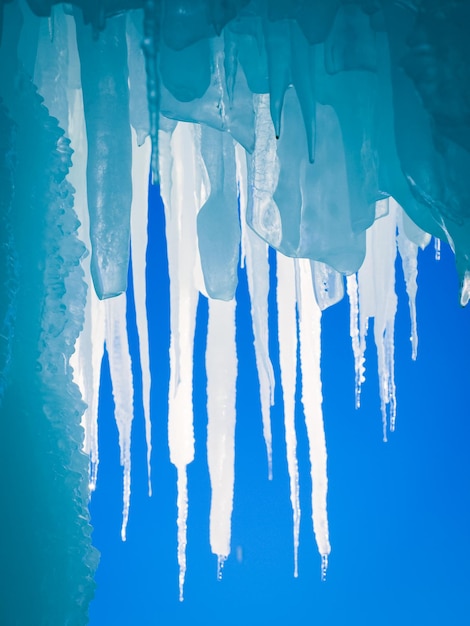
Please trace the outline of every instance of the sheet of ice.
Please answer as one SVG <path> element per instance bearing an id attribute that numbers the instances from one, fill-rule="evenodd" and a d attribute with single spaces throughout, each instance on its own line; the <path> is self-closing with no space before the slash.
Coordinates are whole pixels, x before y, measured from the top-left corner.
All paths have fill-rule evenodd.
<path id="1" fill-rule="evenodd" d="M 298 22 L 292 21 L 289 24 L 290 28 L 291 48 L 292 81 L 294 85 L 301 109 L 304 123 L 308 150 L 309 161 L 313 163 L 315 159 L 316 143 L 316 100 L 314 70 L 315 66 L 315 47 L 308 45 L 308 42 Z"/>
<path id="2" fill-rule="evenodd" d="M 330 105 L 335 111 L 341 132 L 341 140 L 345 162 L 351 225 L 354 232 L 358 233 L 366 229 L 373 223 L 375 215 L 374 204 L 383 195 L 379 189 L 378 176 L 378 160 L 376 130 L 377 111 L 381 105 L 376 71 L 365 66 L 375 63 L 375 35 L 370 30 L 368 18 L 357 5 L 343 6 L 338 13 L 334 26 L 324 46 L 317 46 L 316 80 L 318 101 L 325 105 Z M 349 29 L 352 35 L 355 29 L 351 24 L 356 22 L 359 14 L 360 35 L 339 43 L 334 32 L 339 21 L 343 22 L 341 28 Z M 371 46 L 374 51 L 373 57 L 368 50 Z"/>
<path id="3" fill-rule="evenodd" d="M 295 399 L 297 368 L 297 328 L 295 260 L 278 253 L 276 254 L 277 282 L 278 338 L 279 344 L 279 359 L 283 400 L 285 434 L 287 461 L 290 485 L 290 495 L 293 517 L 294 574 L 293 576 L 298 577 L 298 558 L 300 523 L 299 474 L 297 456 L 297 439 L 295 427 Z"/>
<path id="4" fill-rule="evenodd" d="M 270 110 L 277 139 L 281 136 L 282 112 L 285 95 L 290 85 L 293 85 L 298 96 L 301 109 L 309 161 L 313 163 L 315 155 L 316 129 L 315 96 L 314 76 L 315 56 L 314 47 L 310 46 L 298 23 L 292 20 L 281 20 L 274 22 L 268 21 L 264 23 L 264 31 L 269 77 Z"/>
<path id="5" fill-rule="evenodd" d="M 231 528 L 231 517 L 233 505 L 234 475 L 235 396 L 236 392 L 237 362 L 235 335 L 235 299 L 227 301 L 209 299 L 209 312 L 206 355 L 208 428 L 207 433 L 207 455 L 212 494 L 210 513 L 210 541 L 211 549 L 218 559 L 218 576 L 221 576 L 223 564 L 230 552 Z"/>
<path id="6" fill-rule="evenodd" d="M 307 259 L 296 259 L 297 286 L 298 284 L 297 303 L 299 315 L 299 328 L 300 360 L 302 379 L 302 401 L 308 438 L 311 469 L 312 493 L 312 519 L 316 542 L 322 560 L 321 567 L 321 577 L 325 580 L 330 550 L 327 509 L 327 490 L 328 486 L 327 471 L 327 456 L 322 407 L 321 358 L 321 311 L 316 301 L 313 288 L 310 264 Z"/>
<path id="7" fill-rule="evenodd" d="M 269 77 L 270 110 L 276 138 L 279 138 L 281 134 L 281 117 L 285 94 L 289 86 L 292 82 L 291 75 L 290 42 L 290 34 L 289 23 L 283 19 L 278 21 L 264 21 L 264 30 L 268 63 Z"/>
<path id="8" fill-rule="evenodd" d="M 129 512 L 131 485 L 131 432 L 134 409 L 133 405 L 134 397 L 131 360 L 129 350 L 126 315 L 127 303 L 126 293 L 105 301 L 105 314 L 106 318 L 105 335 L 106 349 L 108 353 L 114 405 L 114 414 L 119 436 L 120 462 L 123 469 L 123 515 L 121 531 L 122 540 L 125 541 Z"/>
<path id="9" fill-rule="evenodd" d="M 310 164 L 302 113 L 296 92 L 290 87 L 285 94 L 282 116 L 282 124 L 284 129 L 276 146 L 279 167 L 273 199 L 278 210 L 275 220 L 266 212 L 274 207 L 268 203 L 255 203 L 253 208 L 260 212 L 252 222 L 254 229 L 271 244 L 285 254 L 296 257 L 304 257 L 323 262 L 340 272 L 349 273 L 360 268 L 365 252 L 365 233 L 356 229 L 353 223 L 348 190 L 347 166 L 339 120 L 334 108 L 329 105 L 316 104 L 316 139 L 315 162 Z M 264 224 L 274 224 L 274 238 Z M 256 230 L 259 223 L 263 228 Z M 258 149 L 256 145 L 255 157 Z"/>
<path id="10" fill-rule="evenodd" d="M 197 213 L 200 207 L 199 196 L 194 190 L 201 185 L 198 153 L 194 125 L 180 122 L 172 133 L 160 131 L 160 169 L 161 191 L 165 209 L 166 231 L 170 284 L 170 380 L 168 402 L 168 436 L 171 462 L 176 466 L 178 475 L 178 494 L 177 498 L 178 514 L 178 552 L 180 595 L 182 601 L 186 566 L 186 534 L 188 503 L 186 467 L 194 458 L 193 403 L 193 347 L 198 296 L 195 278 L 195 268 L 198 258 L 196 223 Z"/>
<path id="11" fill-rule="evenodd" d="M 242 256 L 241 263 L 245 262 L 251 305 L 251 311 L 256 363 L 260 387 L 260 397 L 263 426 L 263 433 L 267 452 L 268 470 L 268 477 L 272 480 L 272 439 L 270 413 L 270 408 L 274 403 L 274 373 L 269 353 L 268 297 L 270 276 L 268 258 L 268 245 L 246 225 L 247 185 L 247 156 L 244 149 L 236 143 L 236 157 L 242 239 Z"/>
<path id="12" fill-rule="evenodd" d="M 147 283 L 146 278 L 146 261 L 148 236 L 147 232 L 148 214 L 148 187 L 151 153 L 151 140 L 147 137 L 139 147 L 137 132 L 132 129 L 132 194 L 131 217 L 131 253 L 133 286 L 140 359 L 142 374 L 142 389 L 147 452 L 148 492 L 152 494 L 151 477 L 151 452 L 152 448 L 151 437 L 150 402 L 151 377 L 150 366 L 147 311 L 146 304 Z"/>
<path id="13" fill-rule="evenodd" d="M 261 15 L 253 15 L 249 10 L 239 15 L 239 19 L 228 24 L 224 32 L 224 36 L 228 46 L 232 49 L 235 47 L 237 55 L 237 62 L 242 66 L 249 89 L 253 94 L 267 94 L 269 90 L 268 65 L 266 49 L 264 44 L 263 25 L 263 21 Z"/>
<path id="14" fill-rule="evenodd" d="M 243 67 L 237 63 L 232 39 L 228 37 L 219 37 L 209 40 L 202 40 L 195 43 L 187 50 L 172 50 L 163 46 L 162 51 L 162 72 L 160 112 L 163 116 L 174 119 L 202 124 L 228 133 L 251 153 L 254 146 L 254 123 L 253 96 L 248 86 Z"/>

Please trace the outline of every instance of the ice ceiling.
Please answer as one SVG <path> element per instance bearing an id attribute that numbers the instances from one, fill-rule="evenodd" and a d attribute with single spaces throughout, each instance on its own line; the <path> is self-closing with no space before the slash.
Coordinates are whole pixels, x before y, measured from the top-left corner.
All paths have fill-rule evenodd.
<path id="1" fill-rule="evenodd" d="M 72 4 L 0 0 L 0 269 L 3 285 L 0 307 L 0 400 L 3 423 L 8 424 L 1 441 L 5 476 L 14 468 L 14 481 L 4 487 L 8 529 L 22 529 L 26 547 L 19 551 L 2 532 L 2 553 L 11 563 L 11 589 L 27 586 L 32 590 L 29 606 L 5 605 L 3 623 L 27 623 L 31 611 L 51 624 L 85 624 L 97 560 L 90 538 L 88 499 L 98 477 L 97 411 L 101 361 L 105 344 L 109 355 L 124 477 L 123 539 L 129 511 L 133 385 L 126 327 L 126 288 L 130 254 L 139 334 L 151 490 L 150 372 L 146 307 L 147 186 L 149 174 L 159 183 L 165 206 L 171 305 L 170 381 L 168 403 L 169 453 L 178 473 L 178 559 L 183 593 L 188 502 L 186 470 L 194 455 L 192 387 L 193 346 L 197 301 L 209 297 L 206 358 L 208 430 L 207 452 L 212 491 L 209 541 L 221 567 L 229 554 L 234 475 L 235 391 L 236 387 L 235 294 L 239 265 L 247 269 L 268 472 L 271 467 L 270 409 L 275 381 L 268 348 L 268 291 L 276 288 L 279 352 L 292 509 L 295 574 L 300 514 L 294 414 L 296 384 L 300 384 L 311 457 L 313 527 L 325 575 L 330 548 L 326 507 L 327 481 L 321 388 L 321 311 L 343 298 L 345 290 L 350 303 L 357 404 L 360 399 L 368 321 L 373 317 L 378 360 L 384 440 L 393 429 L 396 414 L 394 374 L 395 260 L 399 251 L 410 305 L 412 356 L 417 357 L 416 302 L 417 253 L 434 237 L 449 242 L 455 252 L 462 306 L 470 298 L 470 41 L 466 32 L 470 17 L 467 1 L 321 0 L 160 0 L 78 1 Z M 276 286 L 270 285 L 269 257 L 276 266 Z M 302 380 L 296 381 L 298 357 Z"/>

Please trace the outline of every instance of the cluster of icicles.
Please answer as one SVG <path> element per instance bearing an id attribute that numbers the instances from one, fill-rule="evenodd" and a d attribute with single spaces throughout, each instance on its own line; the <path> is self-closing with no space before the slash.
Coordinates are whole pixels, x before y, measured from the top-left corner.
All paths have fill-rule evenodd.
<path id="1" fill-rule="evenodd" d="M 268 348 L 269 244 L 276 248 L 278 340 L 292 514 L 295 576 L 300 524 L 299 484 L 294 417 L 296 385 L 300 385 L 310 450 L 313 527 L 325 577 L 330 548 L 327 515 L 327 459 L 322 410 L 321 365 L 321 311 L 343 298 L 345 287 L 350 301 L 352 346 L 355 357 L 357 405 L 364 376 L 364 356 L 369 319 L 374 318 L 374 339 L 377 347 L 384 440 L 394 427 L 396 412 L 394 374 L 395 263 L 398 248 L 403 266 L 411 314 L 412 357 L 416 357 L 417 343 L 415 305 L 418 248 L 426 246 L 431 237 L 416 227 L 385 189 L 379 193 L 367 141 L 371 102 L 360 101 L 374 72 L 352 71 L 342 84 L 334 71 L 329 84 L 332 105 L 316 102 L 309 80 L 310 48 L 296 23 L 274 25 L 268 43 L 284 72 L 268 93 L 250 91 L 242 66 L 231 63 L 236 30 L 194 44 L 185 57 L 209 54 L 211 69 L 208 86 L 198 96 L 196 76 L 191 76 L 194 92 L 179 93 L 182 84 L 171 85 L 171 49 L 162 47 L 161 82 L 159 89 L 158 174 L 165 210 L 171 305 L 170 386 L 168 400 L 169 457 L 178 470 L 178 552 L 181 599 L 186 569 L 187 467 L 194 458 L 192 383 L 196 308 L 201 294 L 209 299 L 206 358 L 208 427 L 207 454 L 211 485 L 210 543 L 220 568 L 229 554 L 234 475 L 235 396 L 237 373 L 235 330 L 235 294 L 239 264 L 246 267 L 248 281 L 268 471 L 271 477 L 270 407 L 274 396 L 274 376 Z M 50 21 L 41 20 L 33 78 L 52 115 L 57 116 L 75 152 L 69 178 L 76 190 L 74 205 L 82 225 L 80 235 L 93 254 L 82 261 L 89 287 L 84 326 L 72 361 L 76 378 L 88 407 L 84 416 L 85 448 L 91 459 L 90 488 L 95 488 L 99 460 L 97 420 L 101 362 L 105 347 L 108 351 L 124 478 L 122 536 L 124 540 L 129 511 L 133 385 L 126 319 L 125 286 L 129 245 L 129 204 L 132 269 L 142 374 L 149 482 L 151 453 L 150 372 L 146 302 L 147 193 L 152 151 L 150 137 L 155 116 L 146 100 L 146 79 L 152 91 L 152 76 L 146 75 L 144 55 L 141 48 L 142 13 L 138 11 L 110 19 L 104 32 L 94 41 L 89 30 L 57 6 Z M 251 36 L 240 34 L 239 56 L 256 47 L 256 28 Z M 354 80 L 360 81 L 347 111 L 342 106 L 345 90 L 355 89 Z M 365 136 L 354 136 L 356 120 L 365 120 Z M 283 54 L 292 55 L 292 73 L 286 73 Z M 351 156 L 354 144 L 363 149 L 358 160 Z M 297 381 L 297 354 L 300 358 L 301 381 Z M 285 27 L 291 40 L 283 39 Z M 315 52 L 321 60 L 321 44 Z"/>
<path id="2" fill-rule="evenodd" d="M 395 265 L 398 247 L 406 281 L 411 317 L 412 357 L 416 358 L 417 340 L 415 307 L 418 246 L 405 235 L 402 208 L 391 198 L 376 203 L 380 217 L 367 232 L 367 255 L 359 271 L 344 278 L 323 263 L 276 253 L 278 340 L 287 458 L 293 519 L 294 573 L 296 577 L 300 521 L 299 482 L 294 415 L 296 386 L 300 384 L 310 452 L 313 527 L 325 577 L 330 548 L 327 513 L 327 453 L 323 423 L 321 373 L 321 311 L 342 299 L 345 281 L 350 305 L 350 330 L 356 370 L 356 402 L 359 407 L 361 385 L 364 381 L 364 356 L 369 318 L 374 318 L 374 337 L 377 348 L 384 441 L 395 426 L 394 324 L 397 302 L 395 291 Z M 202 293 L 209 301 L 206 356 L 208 428 L 207 433 L 207 454 L 212 492 L 210 518 L 210 545 L 218 560 L 219 572 L 230 551 L 231 521 L 234 481 L 237 360 L 235 336 L 235 297 L 225 301 L 207 296 L 198 246 L 197 217 L 208 198 L 210 185 L 201 152 L 201 126 L 180 121 L 171 133 L 160 131 L 160 181 L 165 210 L 171 305 L 170 385 L 168 400 L 168 430 L 170 457 L 178 472 L 178 555 L 181 599 L 186 567 L 186 523 L 188 510 L 187 467 L 194 459 L 193 408 L 193 346 L 198 299 Z M 85 328 L 79 339 L 73 367 L 88 407 L 84 420 L 86 436 L 85 447 L 91 458 L 91 489 L 96 483 L 98 464 L 97 409 L 101 359 L 107 345 L 124 475 L 124 499 L 122 536 L 125 540 L 130 498 L 131 429 L 133 414 L 133 385 L 126 325 L 126 294 L 100 301 L 91 288 Z M 268 245 L 245 224 L 248 188 L 245 151 L 231 140 L 235 165 L 232 174 L 237 183 L 241 230 L 241 262 L 247 272 L 268 471 L 272 478 L 270 409 L 274 396 L 274 375 L 268 349 L 268 295 L 270 287 Z M 150 163 L 150 146 L 147 140 L 141 148 L 134 142 L 132 175 L 134 194 L 131 228 L 133 281 L 142 373 L 144 410 L 146 425 L 149 490 L 151 494 L 150 471 L 151 441 L 150 400 L 151 381 L 146 310 L 145 262 L 147 214 L 146 184 Z M 296 381 L 298 352 L 300 356 L 301 381 Z M 423 236 L 423 246 L 430 238 Z"/>

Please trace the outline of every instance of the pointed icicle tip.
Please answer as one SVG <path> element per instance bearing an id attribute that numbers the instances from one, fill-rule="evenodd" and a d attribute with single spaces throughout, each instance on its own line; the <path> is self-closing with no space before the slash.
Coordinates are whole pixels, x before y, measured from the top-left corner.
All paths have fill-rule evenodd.
<path id="1" fill-rule="evenodd" d="M 222 580 L 223 568 L 227 557 L 222 555 L 217 555 L 217 580 L 221 581 Z"/>
<path id="2" fill-rule="evenodd" d="M 470 270 L 466 270 L 461 282 L 460 295 L 460 304 L 463 308 L 468 304 L 470 297 Z"/>
<path id="3" fill-rule="evenodd" d="M 324 553 L 321 557 L 321 579 L 324 583 L 326 581 L 326 577 L 328 565 L 328 555 Z"/>
<path id="4" fill-rule="evenodd" d="M 184 589 L 185 573 L 181 571 L 180 570 L 179 577 L 179 601 L 182 602 L 184 601 Z"/>

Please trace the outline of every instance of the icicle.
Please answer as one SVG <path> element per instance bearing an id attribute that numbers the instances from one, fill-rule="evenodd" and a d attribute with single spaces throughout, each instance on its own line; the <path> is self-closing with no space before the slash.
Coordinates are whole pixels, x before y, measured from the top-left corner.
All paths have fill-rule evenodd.
<path id="1" fill-rule="evenodd" d="M 184 586 L 186 570 L 186 556 L 187 534 L 188 498 L 186 465 L 183 467 L 177 467 L 177 539 L 178 544 L 177 553 L 177 557 L 179 569 L 179 599 L 181 603 L 184 599 Z"/>
<path id="2" fill-rule="evenodd" d="M 96 292 L 102 300 L 126 291 L 129 258 L 130 216 L 132 192 L 131 173 L 131 140 L 129 118 L 129 97 L 127 63 L 127 51 L 125 31 L 125 15 L 120 15 L 108 20 L 106 30 L 96 39 L 92 39 L 92 30 L 81 22 L 82 16 L 77 16 L 76 23 L 77 40 L 80 57 L 83 98 L 88 140 L 87 177 L 87 189 L 92 249 L 91 269 Z"/>
<path id="3" fill-rule="evenodd" d="M 396 217 L 395 204 L 390 201 L 388 215 L 376 220 L 371 228 L 367 232 L 367 253 L 363 264 L 358 273 L 359 291 L 360 335 L 361 358 L 363 358 L 369 318 L 374 318 L 374 339 L 377 349 L 381 407 L 383 430 L 383 439 L 387 442 L 387 432 L 388 412 L 390 423 L 390 430 L 394 431 L 396 411 L 395 384 L 394 379 L 394 322 L 397 304 L 395 288 L 396 230 Z"/>
<path id="4" fill-rule="evenodd" d="M 85 310 L 85 321 L 83 329 L 76 343 L 76 350 L 71 361 L 73 371 L 74 381 L 78 384 L 83 399 L 86 403 L 87 407 L 82 417 L 82 425 L 84 429 L 84 435 L 83 451 L 90 456 L 90 475 L 89 484 L 90 490 L 94 491 L 96 487 L 99 461 L 98 432 L 98 410 L 101 364 L 104 351 L 105 337 L 105 314 L 103 302 L 99 300 L 93 290 L 88 287 L 87 302 Z"/>
<path id="5" fill-rule="evenodd" d="M 389 202 L 394 203 L 397 216 L 397 223 L 398 229 L 397 242 L 398 248 L 402 262 L 402 266 L 405 280 L 410 312 L 411 332 L 412 359 L 416 360 L 417 356 L 418 342 L 416 306 L 417 282 L 417 266 L 418 246 L 407 238 L 403 224 L 403 210 L 391 197 Z"/>
<path id="6" fill-rule="evenodd" d="M 310 262 L 311 268 L 314 291 L 316 300 L 319 306 L 322 311 L 340 301 L 344 295 L 344 276 L 325 263 L 311 260 Z"/>
<path id="7" fill-rule="evenodd" d="M 159 12 L 159 3 L 154 0 L 145 0 L 144 9 L 144 38 L 142 46 L 144 51 L 145 59 L 147 82 L 147 92 L 149 115 L 149 125 L 152 144 L 151 166 L 152 180 L 154 184 L 158 184 L 158 166 L 159 162 L 158 151 L 158 138 L 160 103 L 160 83 L 158 75 L 158 38 L 160 33 Z"/>
<path id="8" fill-rule="evenodd" d="M 246 268 L 250 298 L 256 362 L 260 386 L 260 396 L 264 438 L 266 447 L 268 463 L 268 478 L 272 480 L 272 440 L 270 416 L 270 408 L 274 403 L 274 373 L 269 354 L 268 300 L 269 286 L 268 245 L 254 233 L 246 224 L 247 184 L 247 175 L 246 154 L 243 148 L 237 143 L 236 148 L 238 182 L 239 190 L 240 216 L 242 229 L 242 257 L 246 255 Z"/>
<path id="9" fill-rule="evenodd" d="M 120 460 L 123 471 L 123 516 L 121 532 L 122 541 L 126 541 L 126 533 L 129 511 L 131 484 L 131 457 L 130 453 L 131 437 L 131 429 L 133 417 L 133 389 L 132 368 L 128 342 L 126 314 L 126 293 L 105 301 L 106 323 L 106 348 L 108 353 L 110 371 L 115 409 L 115 419 L 119 434 Z"/>
<path id="10" fill-rule="evenodd" d="M 150 131 L 149 124 L 149 113 L 147 103 L 146 85 L 145 64 L 145 59 L 142 48 L 144 15 L 142 9 L 128 11 L 126 18 L 126 34 L 128 54 L 129 76 L 130 91 L 129 92 L 129 109 L 130 121 L 137 135 L 137 143 L 140 147 L 144 142 Z"/>
<path id="11" fill-rule="evenodd" d="M 220 575 L 222 563 L 230 554 L 231 518 L 233 505 L 234 471 L 235 398 L 237 371 L 237 360 L 235 340 L 235 299 L 224 301 L 209 299 L 209 316 L 206 353 L 208 425 L 207 446 L 208 464 L 212 491 L 210 515 L 210 541 L 212 552 L 218 556 L 218 574 Z"/>
<path id="12" fill-rule="evenodd" d="M 355 367 L 355 405 L 357 410 L 360 406 L 360 401 L 361 387 L 365 380 L 365 369 L 364 365 L 365 361 L 364 355 L 365 351 L 365 345 L 361 345 L 359 329 L 359 301 L 357 279 L 357 274 L 352 274 L 346 278 L 347 291 L 350 307 L 350 336 L 352 341 L 352 345 Z M 365 330 L 367 331 L 367 326 Z"/>
<path id="13" fill-rule="evenodd" d="M 227 134 L 204 126 L 201 130 L 201 151 L 210 181 L 210 195 L 198 214 L 197 221 L 197 229 L 201 261 L 207 293 L 212 297 L 227 300 L 233 299 L 238 279 L 237 273 L 239 260 L 240 230 L 236 181 L 236 171 L 234 145 L 232 138 Z"/>
<path id="14" fill-rule="evenodd" d="M 85 311 L 84 327 L 76 343 L 76 352 L 71 362 L 74 372 L 74 379 L 77 383 L 87 407 L 82 418 L 84 430 L 84 451 L 90 455 L 90 488 L 92 492 L 96 487 L 99 459 L 98 430 L 98 407 L 101 366 L 105 341 L 105 314 L 103 302 L 99 301 L 93 288 L 90 267 L 90 255 L 82 260 L 85 281 L 88 287 Z M 87 143 L 82 94 L 81 89 L 68 88 L 69 115 L 68 130 L 74 152 L 72 156 L 73 165 L 69 174 L 69 179 L 75 190 L 74 207 L 80 222 L 79 235 L 89 251 L 91 247 L 89 232 L 89 222 L 87 198 L 86 166 L 87 160 Z M 69 27 L 69 56 L 77 55 L 74 31 Z M 70 17 L 67 25 L 73 25 Z"/>
<path id="15" fill-rule="evenodd" d="M 299 312 L 300 359 L 302 376 L 302 397 L 310 454 L 312 489 L 312 515 L 313 525 L 317 546 L 322 559 L 321 570 L 322 580 L 326 577 L 327 561 L 330 550 L 327 511 L 327 457 L 322 408 L 322 394 L 320 360 L 321 356 L 321 311 L 315 299 L 310 266 L 308 259 L 296 259 L 296 265 L 300 295 L 297 300 Z"/>
<path id="16" fill-rule="evenodd" d="M 148 491 L 150 497 L 152 492 L 151 481 L 151 448 L 150 394 L 151 378 L 149 352 L 148 329 L 146 302 L 146 259 L 147 245 L 148 199 L 147 188 L 148 184 L 151 153 L 151 144 L 150 139 L 146 138 L 142 146 L 138 147 L 138 138 L 136 132 L 132 128 L 132 194 L 131 217 L 131 252 L 133 285 L 136 315 L 136 319 L 142 375 L 142 387 L 147 453 Z"/>
<path id="17" fill-rule="evenodd" d="M 86 313 L 88 319 L 86 323 L 91 326 L 91 332 L 89 341 L 91 345 L 91 358 L 88 362 L 88 367 L 91 360 L 91 370 L 92 380 L 90 394 L 91 401 L 85 414 L 88 414 L 88 426 L 85 430 L 88 440 L 87 444 L 90 452 L 90 467 L 91 471 L 90 480 L 90 485 L 93 491 L 96 487 L 99 458 L 98 417 L 99 393 L 101 376 L 101 366 L 104 353 L 105 341 L 105 308 L 103 302 L 98 299 L 92 287 L 91 280 L 91 273 L 88 274 L 89 284 L 89 297 L 91 304 L 91 311 Z"/>
<path id="18" fill-rule="evenodd" d="M 34 81 L 51 115 L 57 118 L 61 127 L 67 134 L 68 128 L 68 113 L 67 84 L 70 65 L 67 42 L 70 25 L 75 32 L 74 24 L 67 23 L 62 6 L 52 6 L 50 20 L 38 20 L 38 46 L 35 60 L 34 73 Z"/>
<path id="19" fill-rule="evenodd" d="M 297 440 L 295 426 L 295 398 L 297 363 L 297 332 L 296 309 L 295 276 L 295 269 L 294 260 L 277 252 L 276 256 L 277 270 L 277 296 L 279 355 L 284 414 L 285 435 L 288 471 L 290 482 L 290 494 L 293 516 L 294 572 L 294 576 L 298 577 L 298 557 L 300 522 L 299 477 L 297 455 Z"/>
<path id="20" fill-rule="evenodd" d="M 161 92 L 160 113 L 167 118 L 192 122 L 228 133 L 250 153 L 253 151 L 255 141 L 254 124 L 253 95 L 250 90 L 243 70 L 240 64 L 236 69 L 236 77 L 232 94 L 228 92 L 224 58 L 224 37 L 199 42 L 194 50 L 186 50 L 183 55 L 179 52 L 168 55 L 168 48 L 164 54 L 167 58 L 163 59 L 163 48 L 160 66 L 161 78 Z M 191 72 L 191 64 L 195 62 L 195 55 L 204 58 L 203 67 Z M 190 72 L 190 81 L 183 79 Z M 200 70 L 206 69 L 199 78 Z M 198 96 L 191 101 L 191 95 Z"/>
<path id="21" fill-rule="evenodd" d="M 302 112 L 307 140 L 309 159 L 310 163 L 314 163 L 315 157 L 316 131 L 316 109 L 314 79 L 315 74 L 314 65 L 314 47 L 308 45 L 307 41 L 298 23 L 292 20 L 289 25 L 290 31 L 292 62 L 292 74 L 293 82 Z"/>
<path id="22" fill-rule="evenodd" d="M 402 229 L 407 238 L 417 246 L 423 250 L 427 247 L 433 237 L 428 233 L 424 231 L 415 224 L 402 208 L 401 215 L 402 225 Z"/>
<path id="23" fill-rule="evenodd" d="M 193 385 L 193 346 L 198 295 L 195 279 L 195 268 L 198 264 L 196 220 L 200 205 L 195 189 L 201 185 L 193 124 L 178 123 L 171 136 L 165 132 L 160 132 L 160 169 L 161 191 L 165 206 L 166 228 L 170 284 L 171 335 L 170 352 L 170 377 L 168 419 L 168 433 L 171 462 L 178 468 L 178 552 L 180 595 L 182 600 L 186 565 L 186 524 L 188 505 L 186 467 L 194 459 L 193 403 L 192 399 Z"/>
<path id="24" fill-rule="evenodd" d="M 287 89 L 292 82 L 291 69 L 291 51 L 289 22 L 285 20 L 274 22 L 268 21 L 264 22 L 266 46 L 269 70 L 270 108 L 272 120 L 274 127 L 276 138 L 280 138 L 281 128 L 281 117 L 284 98 Z"/>
<path id="25" fill-rule="evenodd" d="M 251 188 L 252 196 L 252 205 L 247 208 L 247 222 L 257 234 L 274 247 L 279 247 L 282 237 L 282 230 L 279 210 L 274 200 L 274 194 L 278 185 L 279 171 L 279 160 L 277 154 L 277 144 L 270 114 L 269 101 L 269 95 L 261 94 L 255 97 L 256 127 L 256 139 L 255 148 L 252 159 L 253 181 Z"/>
<path id="26" fill-rule="evenodd" d="M 470 271 L 466 271 L 461 282 L 460 293 L 460 304 L 463 308 L 468 304 L 470 297 Z"/>

